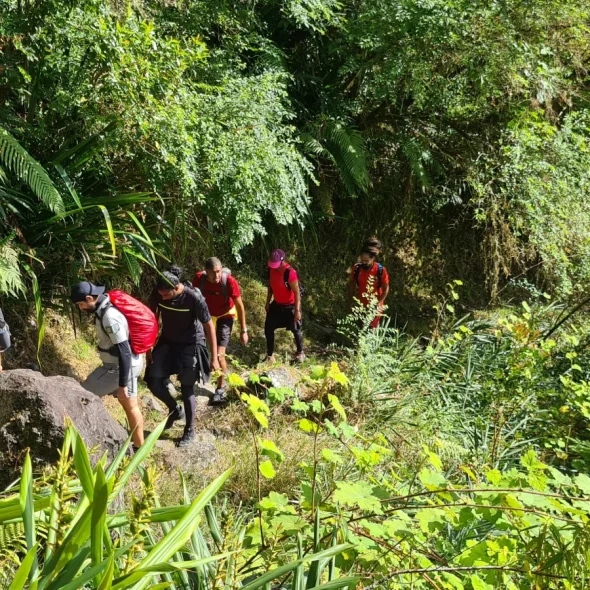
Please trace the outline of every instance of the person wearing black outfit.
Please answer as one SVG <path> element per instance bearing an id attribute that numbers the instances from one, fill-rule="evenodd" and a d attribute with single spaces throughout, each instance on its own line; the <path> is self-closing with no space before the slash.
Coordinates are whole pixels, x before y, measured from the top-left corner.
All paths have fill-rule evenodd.
<path id="1" fill-rule="evenodd" d="M 208 382 L 211 370 L 219 369 L 215 328 L 202 293 L 181 282 L 181 269 L 173 266 L 159 277 L 149 303 L 152 311 L 160 316 L 162 324 L 161 334 L 154 349 L 146 354 L 149 367 L 149 374 L 147 381 L 150 391 L 167 406 L 170 412 L 166 426 L 168 429 L 178 419 L 187 418 L 184 433 L 177 446 L 188 446 L 195 438 L 194 424 L 195 406 L 194 386 L 197 381 Z M 185 409 L 178 405 L 167 388 L 166 384 L 172 374 L 178 374 Z M 206 345 L 206 340 L 210 346 L 212 358 L 211 362 Z"/>

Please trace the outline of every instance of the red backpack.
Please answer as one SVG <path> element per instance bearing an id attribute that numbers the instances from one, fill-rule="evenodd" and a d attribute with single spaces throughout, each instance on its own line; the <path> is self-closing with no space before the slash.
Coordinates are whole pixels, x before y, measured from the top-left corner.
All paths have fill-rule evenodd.
<path id="1" fill-rule="evenodd" d="M 111 304 L 124 315 L 128 323 L 130 345 L 133 353 L 138 354 L 145 353 L 153 347 L 157 339 L 159 329 L 157 319 L 154 313 L 145 305 L 130 295 L 120 290 L 113 290 L 106 293 L 109 297 Z M 103 318 L 104 311 L 100 317 L 101 324 L 104 330 Z"/>

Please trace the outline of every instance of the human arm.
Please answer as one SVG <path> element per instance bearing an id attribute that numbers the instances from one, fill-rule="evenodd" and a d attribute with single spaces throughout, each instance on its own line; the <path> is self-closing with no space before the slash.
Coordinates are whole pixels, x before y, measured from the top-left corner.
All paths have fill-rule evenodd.
<path id="1" fill-rule="evenodd" d="M 390 290 L 390 286 L 388 282 L 382 286 L 382 294 L 380 298 L 379 299 L 379 305 L 383 304 L 388 295 Z"/>
<path id="2" fill-rule="evenodd" d="M 269 310 L 269 308 L 272 298 L 273 295 L 272 290 L 269 283 L 267 289 L 267 296 L 265 308 L 266 312 L 270 311 Z"/>
<path id="3" fill-rule="evenodd" d="M 203 323 L 203 325 L 207 342 L 211 351 L 211 367 L 214 371 L 219 369 L 219 364 L 217 348 L 217 344 L 216 333 L 214 325 L 211 319 L 207 322 Z"/>
<path id="4" fill-rule="evenodd" d="M 354 275 L 354 271 L 353 271 L 348 282 L 347 291 L 348 298 L 347 300 L 349 309 L 353 307 L 354 298 L 356 289 L 356 285 Z"/>
<path id="5" fill-rule="evenodd" d="M 242 344 L 245 345 L 248 343 L 248 337 L 247 328 L 245 307 L 242 300 L 241 295 L 237 297 L 233 298 L 233 300 L 237 310 L 241 333 L 240 339 Z"/>
<path id="6" fill-rule="evenodd" d="M 195 319 L 199 321 L 203 325 L 205 336 L 211 352 L 211 367 L 215 370 L 219 369 L 219 365 L 216 334 L 215 328 L 207 305 L 204 297 L 199 290 L 192 291 L 194 298 L 194 304 L 193 311 Z"/>
<path id="7" fill-rule="evenodd" d="M 299 282 L 296 278 L 294 281 L 290 281 L 289 285 L 294 295 L 295 299 L 295 311 L 294 318 L 295 322 L 300 322 L 302 318 L 301 301 L 301 294 L 299 284 Z"/>

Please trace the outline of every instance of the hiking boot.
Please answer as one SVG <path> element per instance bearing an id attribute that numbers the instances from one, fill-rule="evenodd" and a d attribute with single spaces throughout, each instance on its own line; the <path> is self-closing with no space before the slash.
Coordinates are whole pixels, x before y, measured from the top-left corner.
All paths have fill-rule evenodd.
<path id="1" fill-rule="evenodd" d="M 263 362 L 268 363 L 272 363 L 273 365 L 276 361 L 275 355 L 274 354 L 272 355 L 267 355 L 263 361 Z"/>
<path id="2" fill-rule="evenodd" d="M 227 403 L 227 396 L 226 392 L 224 388 L 217 388 L 213 396 L 210 401 L 210 405 L 217 406 Z"/>
<path id="3" fill-rule="evenodd" d="M 299 352 L 301 353 L 298 353 L 294 356 L 293 361 L 296 363 L 303 363 L 306 357 L 304 352 Z"/>
<path id="4" fill-rule="evenodd" d="M 170 413 L 167 419 L 164 430 L 170 429 L 175 421 L 185 419 L 185 415 L 184 408 L 178 404 L 175 409 Z"/>
<path id="5" fill-rule="evenodd" d="M 187 429 L 185 428 L 184 434 L 183 434 L 182 438 L 178 441 L 177 446 L 181 448 L 186 447 L 196 440 L 196 436 L 195 432 L 193 428 Z"/>

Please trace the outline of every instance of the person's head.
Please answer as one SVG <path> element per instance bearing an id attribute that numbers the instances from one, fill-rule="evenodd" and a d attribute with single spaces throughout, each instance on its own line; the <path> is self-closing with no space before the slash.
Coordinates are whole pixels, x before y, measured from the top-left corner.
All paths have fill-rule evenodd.
<path id="1" fill-rule="evenodd" d="M 222 265 L 220 260 L 216 257 L 211 257 L 206 260 L 205 266 L 205 270 L 207 277 L 208 281 L 212 283 L 220 283 L 222 279 Z"/>
<path id="2" fill-rule="evenodd" d="M 98 297 L 103 294 L 105 290 L 105 286 L 97 286 L 87 281 L 83 281 L 72 287 L 71 292 L 70 299 L 79 309 L 88 313 L 93 313 L 96 309 Z"/>
<path id="3" fill-rule="evenodd" d="M 156 281 L 156 288 L 163 300 L 168 300 L 172 299 L 183 290 L 181 279 L 182 275 L 182 270 L 179 266 L 173 265 L 167 270 L 162 272 L 158 277 Z"/>
<path id="4" fill-rule="evenodd" d="M 274 249 L 271 254 L 268 261 L 268 267 L 272 269 L 277 269 L 283 267 L 285 263 L 285 252 L 280 249 Z"/>
<path id="5" fill-rule="evenodd" d="M 375 237 L 371 237 L 365 241 L 361 250 L 360 255 L 360 261 L 362 265 L 365 270 L 370 270 L 375 262 L 377 257 L 380 253 L 382 248 L 381 242 Z"/>

